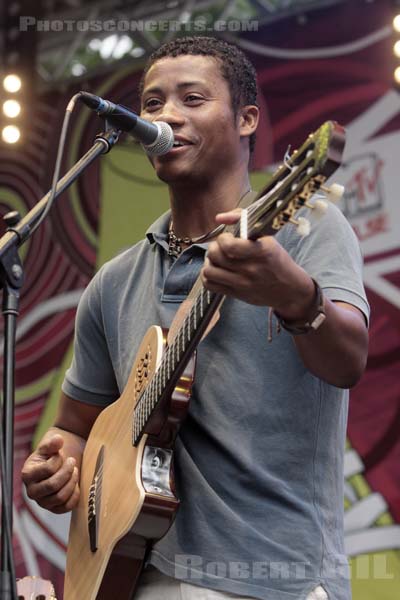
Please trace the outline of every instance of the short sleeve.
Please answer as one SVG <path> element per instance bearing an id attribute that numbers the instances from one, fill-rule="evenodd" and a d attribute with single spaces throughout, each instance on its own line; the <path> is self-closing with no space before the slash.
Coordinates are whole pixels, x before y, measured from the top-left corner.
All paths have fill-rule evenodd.
<path id="1" fill-rule="evenodd" d="M 71 366 L 66 372 L 62 388 L 64 393 L 76 400 L 101 406 L 108 405 L 119 397 L 119 392 L 109 351 L 105 335 L 103 324 L 101 301 L 101 283 L 102 271 L 100 270 L 95 276 L 84 292 L 80 300 L 77 311 L 75 325 L 74 352 Z"/>
<path id="2" fill-rule="evenodd" d="M 365 316 L 368 324 L 370 310 L 363 284 L 362 273 L 363 258 L 357 238 L 351 226 L 340 210 L 333 204 L 329 202 L 327 212 L 318 219 L 314 217 L 314 213 L 308 209 L 304 209 L 298 214 L 309 219 L 311 223 L 311 233 L 305 237 L 300 237 L 292 224 L 281 230 L 282 236 L 279 240 L 295 261 L 312 277 L 317 281 L 323 290 L 326 297 L 333 301 L 342 301 L 357 307 Z"/>

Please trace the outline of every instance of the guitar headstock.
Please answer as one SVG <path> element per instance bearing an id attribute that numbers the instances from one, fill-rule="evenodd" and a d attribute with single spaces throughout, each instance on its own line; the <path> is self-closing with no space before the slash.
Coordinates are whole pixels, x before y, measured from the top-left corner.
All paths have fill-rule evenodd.
<path id="1" fill-rule="evenodd" d="M 334 201 L 341 197 L 343 190 L 342 186 L 335 184 L 328 188 L 323 187 L 326 180 L 340 165 L 345 142 L 345 131 L 343 127 L 334 121 L 327 121 L 315 132 L 311 134 L 300 148 L 284 161 L 250 207 L 248 213 L 249 225 L 248 237 L 253 240 L 263 235 L 275 235 L 286 223 L 291 222 L 299 226 L 299 233 L 303 235 L 307 234 L 307 220 L 296 220 L 295 213 L 304 206 L 317 211 L 323 211 L 323 202 L 309 203 L 310 198 L 321 188 L 328 197 Z"/>
<path id="2" fill-rule="evenodd" d="M 50 581 L 33 576 L 27 576 L 17 581 L 17 588 L 18 600 L 56 600 L 54 588 Z"/>

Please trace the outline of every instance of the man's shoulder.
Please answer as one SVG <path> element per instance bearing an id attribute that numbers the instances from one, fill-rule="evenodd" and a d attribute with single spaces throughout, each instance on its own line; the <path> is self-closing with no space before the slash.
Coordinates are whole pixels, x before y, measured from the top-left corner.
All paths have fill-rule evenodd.
<path id="1" fill-rule="evenodd" d="M 102 277 L 111 277 L 115 276 L 119 277 L 132 270 L 139 261 L 144 259 L 152 254 L 153 249 L 147 238 L 141 240 L 132 246 L 123 249 L 115 256 L 104 263 L 99 270 Z"/>

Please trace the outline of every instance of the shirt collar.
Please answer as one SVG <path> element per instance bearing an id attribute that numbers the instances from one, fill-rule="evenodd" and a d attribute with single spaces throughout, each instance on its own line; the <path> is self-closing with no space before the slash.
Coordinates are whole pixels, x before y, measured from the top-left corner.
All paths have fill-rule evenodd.
<path id="1" fill-rule="evenodd" d="M 146 237 L 150 244 L 157 243 L 168 250 L 168 229 L 171 216 L 171 211 L 169 210 L 164 213 L 150 226 L 146 232 Z M 200 243 L 194 244 L 189 247 L 198 247 L 207 250 L 210 242 Z"/>
<path id="2" fill-rule="evenodd" d="M 167 239 L 168 227 L 170 219 L 171 213 L 169 209 L 168 211 L 164 213 L 148 228 L 146 232 L 146 236 L 150 244 L 152 244 L 157 241 L 161 240 L 165 241 Z"/>

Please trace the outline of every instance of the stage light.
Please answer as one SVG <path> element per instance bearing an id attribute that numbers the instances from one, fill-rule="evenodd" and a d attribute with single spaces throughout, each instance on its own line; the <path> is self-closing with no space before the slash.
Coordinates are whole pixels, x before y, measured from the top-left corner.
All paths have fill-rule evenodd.
<path id="1" fill-rule="evenodd" d="M 7 143 L 12 144 L 17 143 L 20 138 L 21 134 L 19 128 L 13 125 L 9 125 L 5 127 L 4 127 L 2 131 L 2 137 L 3 141 Z"/>
<path id="2" fill-rule="evenodd" d="M 4 78 L 3 82 L 3 86 L 6 91 L 10 93 L 14 93 L 19 91 L 21 89 L 22 83 L 22 82 L 19 76 L 14 74 L 9 74 Z"/>
<path id="3" fill-rule="evenodd" d="M 400 84 L 400 66 L 396 68 L 394 72 L 394 78 L 397 84 Z"/>
<path id="4" fill-rule="evenodd" d="M 395 16 L 393 20 L 393 27 L 395 30 L 396 31 L 400 32 L 400 14 L 399 14 Z"/>
<path id="5" fill-rule="evenodd" d="M 19 102 L 13 99 L 8 99 L 10 100 L 6 100 L 3 104 L 3 112 L 6 117 L 11 118 L 17 118 L 21 111 L 21 106 Z"/>

